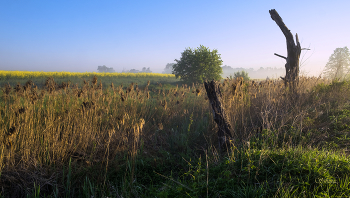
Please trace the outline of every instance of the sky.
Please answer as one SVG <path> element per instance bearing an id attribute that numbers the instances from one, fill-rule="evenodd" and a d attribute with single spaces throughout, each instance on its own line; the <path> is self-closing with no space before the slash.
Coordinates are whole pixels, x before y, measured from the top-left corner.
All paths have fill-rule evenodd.
<path id="1" fill-rule="evenodd" d="M 181 53 L 187 48 L 196 48 L 202 45 L 212 50 L 217 49 L 224 64 L 236 68 L 284 67 L 285 60 L 274 55 L 274 53 L 287 56 L 286 40 L 281 30 L 271 18 L 269 13 L 269 9 L 276 9 L 286 25 L 294 36 L 297 32 L 302 48 L 310 48 L 310 51 L 302 51 L 300 59 L 302 72 L 309 75 L 319 75 L 336 48 L 350 47 L 350 0 L 306 0 L 302 1 L 258 0 L 245 1 L 167 0 L 130 1 L 106 0 L 97 1 L 85 0 L 55 1 L 41 0 L 0 0 L 0 70 L 50 71 L 97 72 L 97 67 L 103 65 L 111 67 L 116 71 L 135 69 L 140 70 L 144 67 L 149 67 L 153 72 L 162 73 L 167 63 L 172 63 L 181 58 Z"/>

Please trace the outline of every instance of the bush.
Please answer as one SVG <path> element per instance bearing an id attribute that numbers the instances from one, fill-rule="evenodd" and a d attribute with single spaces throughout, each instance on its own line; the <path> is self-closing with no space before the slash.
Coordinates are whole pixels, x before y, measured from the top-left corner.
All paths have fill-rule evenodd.
<path id="1" fill-rule="evenodd" d="M 248 72 L 242 71 L 240 72 L 236 72 L 234 73 L 234 77 L 235 79 L 238 78 L 242 77 L 244 80 L 245 81 L 249 81 L 250 79 L 249 75 L 248 77 Z"/>

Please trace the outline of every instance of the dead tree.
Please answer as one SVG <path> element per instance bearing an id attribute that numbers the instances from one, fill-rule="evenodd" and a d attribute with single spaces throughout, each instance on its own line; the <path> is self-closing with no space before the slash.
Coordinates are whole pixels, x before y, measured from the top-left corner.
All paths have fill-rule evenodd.
<path id="1" fill-rule="evenodd" d="M 286 57 L 280 55 L 275 53 L 273 54 L 279 57 L 284 58 L 286 61 L 285 67 L 286 71 L 286 73 L 285 77 L 281 77 L 281 79 L 285 81 L 284 82 L 286 87 L 289 86 L 292 91 L 295 91 L 295 89 L 299 81 L 299 61 L 301 50 L 302 50 L 299 42 L 298 35 L 297 33 L 296 36 L 296 46 L 295 44 L 292 33 L 290 31 L 286 26 L 281 18 L 275 9 L 271 9 L 273 10 L 269 10 L 271 17 L 276 23 L 280 28 L 286 38 L 288 56 Z"/>
<path id="2" fill-rule="evenodd" d="M 208 98 L 210 102 L 214 119 L 218 126 L 218 132 L 219 148 L 221 149 L 227 147 L 229 143 L 229 140 L 232 139 L 232 129 L 231 125 L 228 121 L 222 101 L 221 96 L 222 98 L 221 92 L 219 88 L 220 83 L 216 83 L 214 80 L 210 82 L 204 82 L 204 83 Z"/>

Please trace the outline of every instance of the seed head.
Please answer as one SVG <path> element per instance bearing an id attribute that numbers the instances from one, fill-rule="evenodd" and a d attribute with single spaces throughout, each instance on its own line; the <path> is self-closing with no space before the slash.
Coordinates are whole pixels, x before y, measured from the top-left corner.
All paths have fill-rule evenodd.
<path id="1" fill-rule="evenodd" d="M 158 130 L 163 130 L 163 124 L 162 123 L 158 123 Z"/>
<path id="2" fill-rule="evenodd" d="M 6 84 L 4 90 L 3 88 L 3 92 L 6 96 L 7 95 L 11 92 L 12 88 L 11 88 L 10 84 Z"/>
<path id="3" fill-rule="evenodd" d="M 162 105 L 165 110 L 167 109 L 167 103 L 165 99 L 162 103 L 161 101 L 161 107 Z"/>
<path id="4" fill-rule="evenodd" d="M 18 82 L 15 88 L 15 91 L 18 93 L 22 91 L 22 88 L 19 82 Z"/>
<path id="5" fill-rule="evenodd" d="M 17 117 L 21 114 L 25 112 L 25 108 L 22 107 L 20 108 L 15 112 L 15 116 Z"/>
<path id="6" fill-rule="evenodd" d="M 97 84 L 97 79 L 96 75 L 95 75 L 92 80 L 92 84 L 95 85 Z"/>

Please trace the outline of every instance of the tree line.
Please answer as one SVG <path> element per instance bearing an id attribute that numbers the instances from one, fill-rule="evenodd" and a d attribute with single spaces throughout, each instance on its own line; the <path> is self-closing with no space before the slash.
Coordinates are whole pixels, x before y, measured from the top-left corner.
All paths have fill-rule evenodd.
<path id="1" fill-rule="evenodd" d="M 132 69 L 128 70 L 124 70 L 121 72 L 126 73 L 152 73 L 152 70 L 151 72 L 150 67 L 146 68 L 147 67 L 143 67 L 141 71 L 140 70 Z M 102 66 L 98 66 L 98 72 L 103 73 L 103 72 L 107 72 L 112 73 L 116 71 L 111 67 L 109 69 L 108 67 L 104 65 Z"/>
<path id="2" fill-rule="evenodd" d="M 218 80 L 222 78 L 233 77 L 243 77 L 246 79 L 252 78 L 253 79 L 278 78 L 285 75 L 285 68 L 267 67 L 265 68 L 261 67 L 255 71 L 253 68 L 246 69 L 241 67 L 235 68 L 226 65 L 222 66 L 222 62 L 220 55 L 217 50 L 212 50 L 202 45 L 196 49 L 187 48 L 184 52 L 182 52 L 179 60 L 175 59 L 175 63 L 167 63 L 162 73 L 171 74 L 175 74 L 176 78 L 180 78 L 183 81 L 190 83 L 194 82 L 197 83 L 203 83 L 206 79 L 211 80 L 213 79 Z M 330 57 L 323 71 L 322 76 L 329 79 L 336 80 L 343 80 L 350 79 L 350 53 L 347 47 L 336 48 Z M 150 68 L 143 67 L 141 71 L 135 69 L 127 70 L 123 70 L 123 72 L 136 73 L 152 73 Z M 104 65 L 102 66 L 98 66 L 98 72 L 115 72 L 113 68 Z"/>
<path id="3" fill-rule="evenodd" d="M 226 65 L 222 66 L 222 61 L 220 55 L 217 50 L 210 51 L 208 48 L 201 45 L 196 49 L 187 48 L 181 55 L 179 60 L 175 59 L 175 63 L 168 63 L 162 73 L 173 73 L 178 78 L 189 83 L 194 82 L 203 83 L 205 79 L 210 80 L 214 79 L 217 80 L 228 77 L 243 77 L 246 79 L 252 78 L 253 79 L 278 78 L 285 75 L 285 68 L 268 67 L 266 68 L 260 67 L 257 71 L 252 68 L 247 69 L 242 67 L 238 68 L 234 68 Z M 349 50 L 346 46 L 342 48 L 336 48 L 330 57 L 322 73 L 322 77 L 334 80 L 346 80 L 350 79 L 350 55 Z"/>

